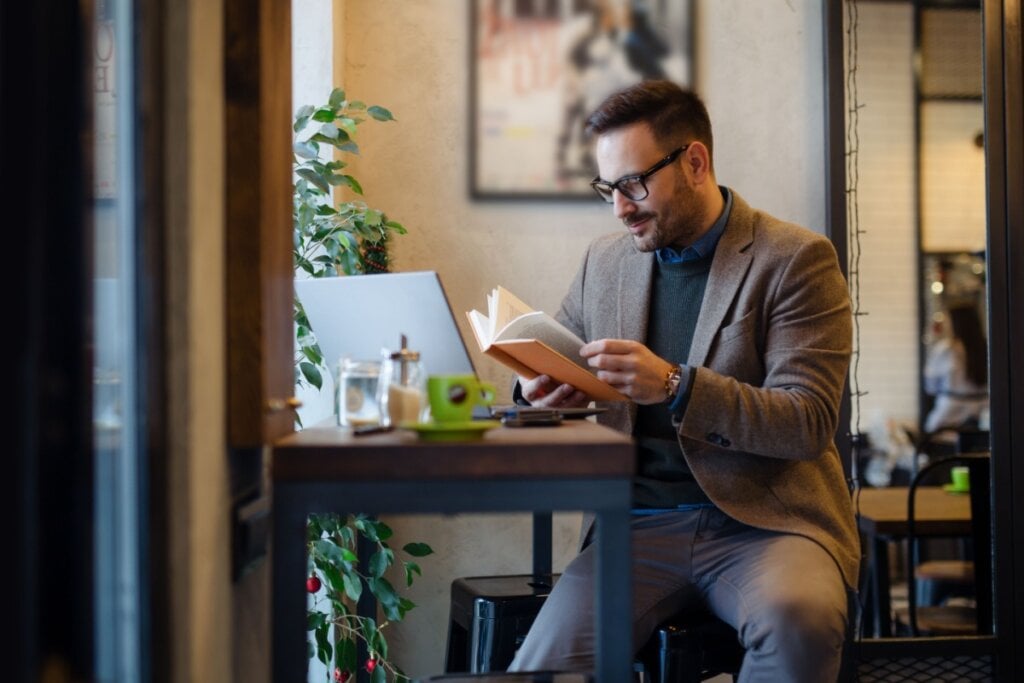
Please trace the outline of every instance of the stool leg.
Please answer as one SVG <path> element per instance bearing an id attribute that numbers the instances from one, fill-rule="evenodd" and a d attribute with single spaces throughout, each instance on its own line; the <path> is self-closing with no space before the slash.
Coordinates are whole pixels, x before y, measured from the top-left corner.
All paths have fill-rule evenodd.
<path id="1" fill-rule="evenodd" d="M 468 640 L 466 630 L 454 620 L 450 620 L 449 624 L 447 644 L 444 668 L 444 673 L 465 672 L 469 670 L 468 653 Z"/>
<path id="2" fill-rule="evenodd" d="M 658 669 L 655 673 L 654 683 L 700 683 L 701 659 L 698 639 L 684 633 L 677 633 L 667 630 L 660 630 L 658 634 Z"/>

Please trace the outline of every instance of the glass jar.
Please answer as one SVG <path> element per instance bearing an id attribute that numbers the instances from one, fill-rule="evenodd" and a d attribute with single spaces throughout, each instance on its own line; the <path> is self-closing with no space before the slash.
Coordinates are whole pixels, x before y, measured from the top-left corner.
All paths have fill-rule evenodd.
<path id="1" fill-rule="evenodd" d="M 382 366 L 381 362 L 376 360 L 356 360 L 344 357 L 339 364 L 335 395 L 335 412 L 338 424 L 344 427 L 354 427 L 379 424 L 381 420 L 381 409 L 378 399 L 380 378 Z"/>
<path id="2" fill-rule="evenodd" d="M 406 340 L 403 334 L 401 350 L 385 354 L 378 392 L 382 424 L 389 426 L 397 426 L 403 423 L 425 421 L 428 404 L 426 400 L 426 371 L 420 360 L 420 353 L 406 348 Z"/>

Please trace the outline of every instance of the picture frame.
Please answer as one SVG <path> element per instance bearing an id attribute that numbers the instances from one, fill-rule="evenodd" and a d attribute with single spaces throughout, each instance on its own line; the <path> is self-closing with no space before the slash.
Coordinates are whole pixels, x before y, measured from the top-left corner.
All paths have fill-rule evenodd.
<path id="1" fill-rule="evenodd" d="M 597 175 L 589 144 L 584 138 L 584 119 L 612 92 L 645 79 L 666 78 L 686 87 L 692 87 L 693 0 L 471 0 L 470 195 L 477 199 L 594 199 L 589 183 Z"/>

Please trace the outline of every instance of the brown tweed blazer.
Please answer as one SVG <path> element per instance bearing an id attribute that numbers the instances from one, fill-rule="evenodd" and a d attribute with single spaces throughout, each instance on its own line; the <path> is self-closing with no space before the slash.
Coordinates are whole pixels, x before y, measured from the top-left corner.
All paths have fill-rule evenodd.
<path id="1" fill-rule="evenodd" d="M 848 586 L 856 586 L 860 552 L 849 492 L 834 443 L 840 399 L 851 355 L 852 321 L 848 291 L 833 247 L 827 238 L 754 209 L 734 192 L 730 219 L 716 249 L 687 364 L 695 369 L 688 406 L 678 428 L 678 441 L 692 473 L 709 498 L 726 514 L 750 526 L 807 536 L 824 547 L 835 560 Z M 556 317 L 587 341 L 610 338 L 645 341 L 655 255 L 636 251 L 630 234 L 622 233 L 600 237 L 592 243 Z M 636 403 L 608 403 L 598 421 L 626 433 L 632 433 L 637 411 Z"/>

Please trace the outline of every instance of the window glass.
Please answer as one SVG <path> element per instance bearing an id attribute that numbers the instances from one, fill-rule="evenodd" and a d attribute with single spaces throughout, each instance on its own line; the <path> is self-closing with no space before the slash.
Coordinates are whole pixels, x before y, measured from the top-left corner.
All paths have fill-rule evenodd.
<path id="1" fill-rule="evenodd" d="M 127 0 L 97 2 L 92 39 L 93 69 L 92 95 L 93 117 L 93 166 L 92 201 L 94 231 L 93 296 L 93 395 L 95 516 L 96 674 L 97 681 L 140 681 L 140 579 L 139 504 L 135 359 L 135 276 L 134 168 L 132 163 L 135 133 L 133 122 L 134 95 L 131 80 L 125 76 L 132 73 L 131 6 Z"/>

